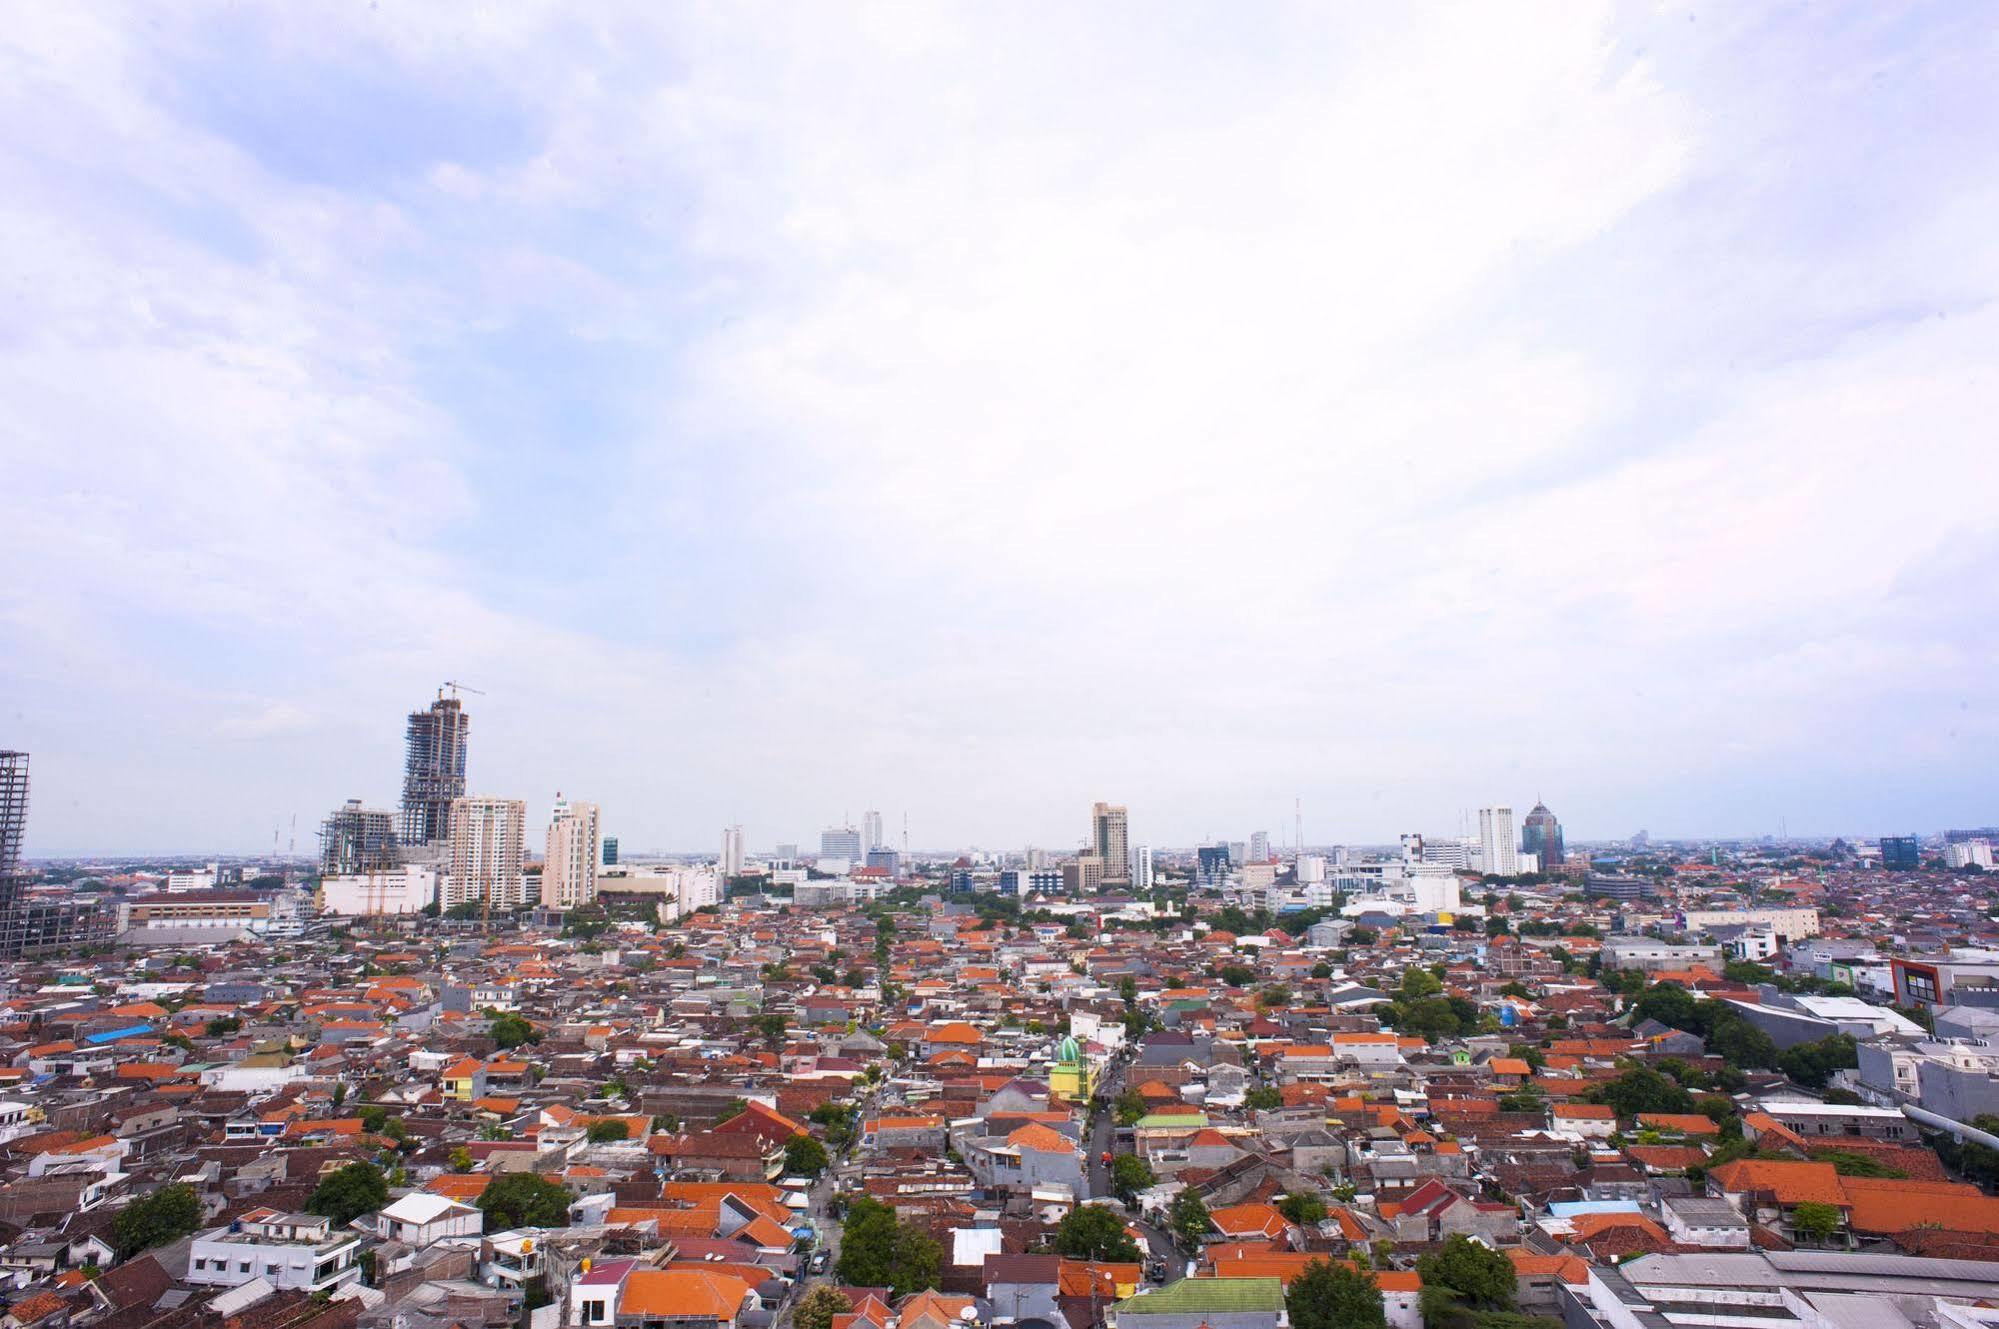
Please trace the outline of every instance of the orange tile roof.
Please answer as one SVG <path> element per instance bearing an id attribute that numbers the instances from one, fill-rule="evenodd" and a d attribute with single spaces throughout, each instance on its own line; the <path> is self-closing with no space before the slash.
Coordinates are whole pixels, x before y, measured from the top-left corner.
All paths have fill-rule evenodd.
<path id="1" fill-rule="evenodd" d="M 733 1321 L 754 1289 L 738 1278 L 701 1270 L 659 1269 L 636 1269 L 627 1276 L 619 1299 L 618 1312 L 620 1316 L 697 1319 L 710 1318 L 726 1322 Z"/>

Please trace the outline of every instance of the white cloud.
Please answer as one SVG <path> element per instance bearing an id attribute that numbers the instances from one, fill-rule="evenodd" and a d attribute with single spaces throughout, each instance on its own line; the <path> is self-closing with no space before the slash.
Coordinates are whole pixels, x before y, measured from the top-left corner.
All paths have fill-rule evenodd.
<path id="1" fill-rule="evenodd" d="M 1856 735 L 1867 768 L 1972 816 L 1929 731 L 1989 726 L 1989 595 L 1911 617 L 1910 579 L 1989 572 L 1991 255 L 1975 251 L 1996 202 L 1976 180 L 1888 179 L 1910 220 L 1823 257 L 1811 217 L 1759 196 L 1801 127 L 1729 120 L 1764 99 L 1725 57 L 1759 31 L 1657 32 L 1612 7 L 1290 12 L 1232 33 L 1201 11 L 896 8 L 600 13 L 516 6 L 482 17 L 432 10 L 230 14 L 183 29 L 88 11 L 39 11 L 16 32 L 0 109 L 38 130 L 0 150 L 0 239 L 15 316 L 0 337 L 0 452 L 26 513 L 0 530 L 0 555 L 28 570 L 0 599 L 6 666 L 65 779 L 92 779 L 91 762 L 61 752 L 85 693 L 122 721 L 139 768 L 193 770 L 151 807 L 49 813 L 47 843 L 260 844 L 269 808 L 391 794 L 398 713 L 447 675 L 478 683 L 476 780 L 518 794 L 582 789 L 606 802 L 629 844 L 702 845 L 725 818 L 772 842 L 868 802 L 911 808 L 919 840 L 1066 840 L 1090 797 L 1128 799 L 1145 837 L 1173 841 L 1270 822 L 1304 792 L 1315 836 L 1378 837 L 1537 788 L 1587 832 L 1761 828 L 1771 808 L 1708 794 L 1810 767 L 1830 730 Z M 271 143 L 192 110 L 187 69 L 224 38 L 297 77 L 302 108 L 361 71 L 424 104 L 505 106 L 518 144 L 439 134 L 435 158 L 390 142 L 379 178 L 311 179 Z M 1753 373 L 1702 358 L 1707 329 L 1757 348 Z M 572 469 L 599 510 L 516 490 Z M 284 99 L 261 113 L 305 139 L 354 127 L 287 119 Z M 544 348 L 590 367 L 571 393 Z M 607 440 L 599 395 L 638 425 Z M 526 330 L 534 349 L 498 359 L 494 340 Z M 1858 790 L 1827 817 L 1874 815 Z"/>

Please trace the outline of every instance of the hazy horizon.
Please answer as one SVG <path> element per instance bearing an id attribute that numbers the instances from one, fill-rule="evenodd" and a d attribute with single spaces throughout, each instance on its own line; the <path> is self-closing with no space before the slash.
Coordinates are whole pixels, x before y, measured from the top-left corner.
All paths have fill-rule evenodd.
<path id="1" fill-rule="evenodd" d="M 1999 409 L 1999 32 L 1978 7 L 1272 6 L 574 8 L 521 2 L 488 13 L 436 6 L 24 6 L 0 34 L 0 229 L 5 277 L 0 745 L 33 754 L 27 854 L 259 852 L 350 798 L 397 803 L 404 716 L 451 678 L 471 684 L 470 789 L 526 799 L 533 848 L 557 791 L 598 803 L 624 845 L 711 844 L 735 821 L 765 848 L 877 807 L 928 843 L 1074 846 L 1098 798 L 1129 805 L 1135 844 L 1286 834 L 1297 797 L 1311 844 L 1455 831 L 1460 810 L 1546 799 L 1575 838 L 1876 834 L 1995 822 Z"/>

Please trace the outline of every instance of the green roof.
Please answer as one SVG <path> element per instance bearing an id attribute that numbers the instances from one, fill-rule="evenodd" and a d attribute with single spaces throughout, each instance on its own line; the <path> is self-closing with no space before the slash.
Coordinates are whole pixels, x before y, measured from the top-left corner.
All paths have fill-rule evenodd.
<path id="1" fill-rule="evenodd" d="M 1207 1115 L 1198 1111 L 1177 1111 L 1167 1110 L 1145 1115 L 1134 1124 L 1134 1129 L 1166 1128 L 1185 1127 L 1189 1125 L 1204 1126 L 1208 1123 Z"/>
<path id="2" fill-rule="evenodd" d="M 1285 1304 L 1283 1285 L 1279 1278 L 1186 1278 L 1162 1288 L 1138 1294 L 1116 1304 L 1117 1315 L 1253 1313 L 1282 1310 Z"/>

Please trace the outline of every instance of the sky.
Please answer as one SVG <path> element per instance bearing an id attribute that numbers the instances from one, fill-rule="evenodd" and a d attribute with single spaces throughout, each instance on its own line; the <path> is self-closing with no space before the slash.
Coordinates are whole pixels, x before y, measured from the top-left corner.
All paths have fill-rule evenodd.
<path id="1" fill-rule="evenodd" d="M 1288 834 L 1296 799 L 1312 845 L 1456 832 L 1467 809 L 1547 800 L 1575 837 L 1892 833 L 1999 821 L 1993 757 L 1999 732 L 1999 26 L 1977 5 L 1276 5 L 435 5 L 374 3 L 21 6 L 0 40 L 0 745 L 33 753 L 28 854 L 255 852 L 311 831 L 339 801 L 396 802 L 404 715 L 453 679 L 470 685 L 472 791 L 526 798 L 533 843 L 556 795 L 595 800 L 627 849 L 711 850 L 732 822 L 761 850 L 878 808 L 919 847 L 1076 846 L 1096 799 L 1128 804 L 1135 844 Z"/>

